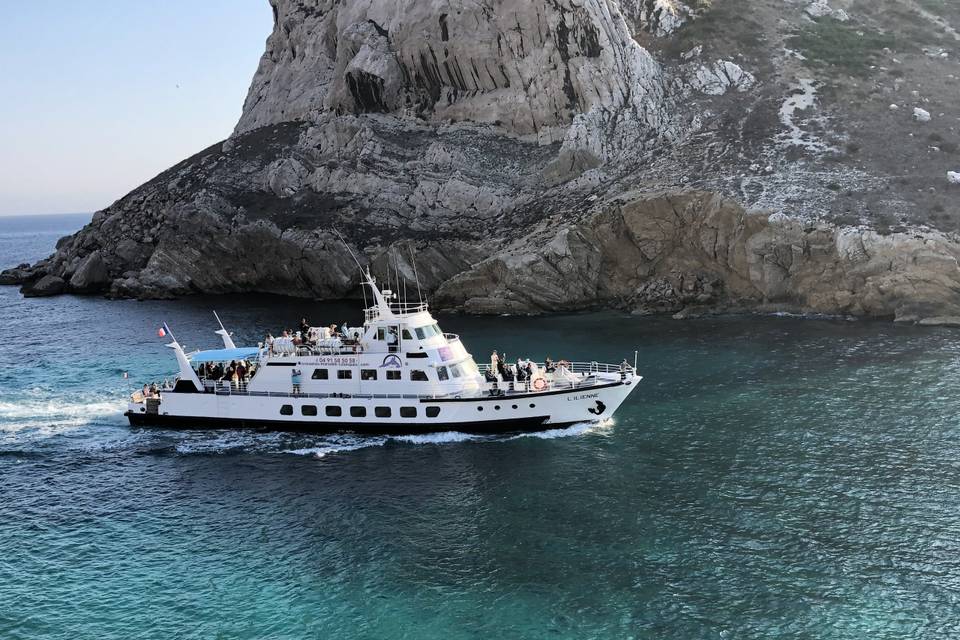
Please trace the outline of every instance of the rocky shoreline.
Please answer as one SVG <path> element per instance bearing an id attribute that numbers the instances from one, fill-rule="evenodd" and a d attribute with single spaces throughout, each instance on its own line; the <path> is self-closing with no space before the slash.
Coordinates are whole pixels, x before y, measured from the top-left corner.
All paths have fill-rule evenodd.
<path id="1" fill-rule="evenodd" d="M 734 201 L 706 192 L 627 193 L 600 205 L 575 222 L 547 218 L 491 255 L 481 242 L 399 240 L 383 247 L 369 246 L 352 248 L 377 273 L 396 272 L 414 288 L 415 270 L 436 308 L 475 314 L 535 314 L 605 308 L 626 310 L 636 314 L 665 313 L 681 318 L 721 312 L 780 312 L 886 318 L 929 325 L 960 325 L 960 244 L 955 237 L 932 231 L 882 235 L 869 229 L 841 228 L 780 215 L 746 211 Z M 204 227 L 214 235 L 224 234 L 214 253 L 200 260 L 197 247 L 212 248 L 210 236 L 186 246 L 168 247 L 162 234 L 144 269 L 111 279 L 102 247 L 83 233 L 63 242 L 51 261 L 3 272 L 3 284 L 22 284 L 23 295 L 38 296 L 65 293 L 98 293 L 113 297 L 153 298 L 252 291 L 322 299 L 340 299 L 355 293 L 353 261 L 333 233 L 290 234 L 257 222 L 228 231 L 211 219 Z M 224 263 L 239 252 L 274 255 L 272 272 L 257 268 L 247 273 L 234 261 L 227 263 L 238 271 L 228 279 L 204 274 L 207 264 Z M 90 252 L 78 259 L 74 245 L 89 243 Z"/>

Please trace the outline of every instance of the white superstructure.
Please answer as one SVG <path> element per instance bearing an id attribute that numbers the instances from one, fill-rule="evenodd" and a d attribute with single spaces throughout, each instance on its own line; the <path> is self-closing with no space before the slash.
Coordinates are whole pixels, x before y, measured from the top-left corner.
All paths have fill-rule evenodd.
<path id="1" fill-rule="evenodd" d="M 224 349 L 186 354 L 175 339 L 168 345 L 174 352 L 180 368 L 175 382 L 151 392 L 133 394 L 126 413 L 132 425 L 255 427 L 313 431 L 347 431 L 377 433 L 416 433 L 451 430 L 480 433 L 540 430 L 609 418 L 641 380 L 633 366 L 591 363 L 523 363 L 521 367 L 478 365 L 457 335 L 443 333 L 425 302 L 399 303 L 389 290 L 381 291 L 367 271 L 364 283 L 373 294 L 373 306 L 366 309 L 363 325 L 334 332 L 317 327 L 255 347 L 237 348 L 222 324 L 217 332 L 224 341 Z M 243 365 L 238 376 L 223 375 L 230 363 Z"/>

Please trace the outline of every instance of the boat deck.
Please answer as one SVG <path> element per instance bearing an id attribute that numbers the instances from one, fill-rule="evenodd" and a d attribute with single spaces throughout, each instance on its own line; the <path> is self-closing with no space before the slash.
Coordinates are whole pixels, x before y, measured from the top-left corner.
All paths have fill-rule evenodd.
<path id="1" fill-rule="evenodd" d="M 233 395 L 267 397 L 326 398 L 410 399 L 430 399 L 434 400 L 494 397 L 519 397 L 576 390 L 585 390 L 618 382 L 633 372 L 632 366 L 622 370 L 620 365 L 592 362 L 575 362 L 544 375 L 548 385 L 538 390 L 530 380 L 520 381 L 487 381 L 478 389 L 470 393 L 392 394 L 346 393 L 294 393 L 290 391 L 249 391 L 246 382 L 235 383 L 224 380 L 201 379 L 205 393 L 228 396 Z M 480 364 L 481 373 L 486 374 L 490 368 L 490 364 Z M 173 390 L 172 384 L 159 388 L 160 392 Z M 538 368 L 544 369 L 543 363 L 537 363 Z"/>

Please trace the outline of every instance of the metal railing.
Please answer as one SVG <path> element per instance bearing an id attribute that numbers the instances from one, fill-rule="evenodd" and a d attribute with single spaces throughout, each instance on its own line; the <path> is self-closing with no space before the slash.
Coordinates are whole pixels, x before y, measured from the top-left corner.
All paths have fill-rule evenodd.
<path id="1" fill-rule="evenodd" d="M 633 373 L 634 369 L 632 365 L 602 363 L 595 361 L 578 361 L 572 362 L 561 360 L 552 363 L 552 373 L 556 373 L 562 370 L 578 374 L 617 373 Z M 478 366 L 481 372 L 485 373 L 490 370 L 491 366 L 489 363 L 480 363 Z M 535 364 L 542 373 L 548 371 L 545 363 L 539 362 Z M 505 366 L 515 366 L 515 363 L 505 363 Z"/>
<path id="2" fill-rule="evenodd" d="M 396 315 L 404 315 L 416 313 L 428 310 L 428 304 L 424 302 L 419 302 L 415 303 L 394 303 L 388 304 L 389 310 Z M 369 307 L 364 310 L 364 317 L 367 322 L 375 320 L 379 318 L 379 307 Z"/>
<path id="3" fill-rule="evenodd" d="M 552 391 L 588 388 L 612 382 L 609 377 L 601 378 L 596 374 L 618 374 L 621 379 L 635 373 L 633 366 L 595 362 L 573 362 L 559 361 L 553 371 L 547 371 L 543 363 L 536 363 L 543 376 L 541 384 L 537 379 L 485 381 L 478 390 L 478 396 L 541 393 Z M 294 393 L 290 391 L 249 391 L 247 381 L 235 382 L 202 378 L 203 392 L 218 395 L 240 395 L 244 396 L 310 398 L 428 399 L 460 397 L 464 390 L 452 389 L 445 393 L 419 394 L 381 394 L 332 392 L 328 393 Z M 172 391 L 175 382 L 157 386 L 159 391 Z M 492 367 L 487 363 L 477 365 L 480 372 L 485 375 Z"/>

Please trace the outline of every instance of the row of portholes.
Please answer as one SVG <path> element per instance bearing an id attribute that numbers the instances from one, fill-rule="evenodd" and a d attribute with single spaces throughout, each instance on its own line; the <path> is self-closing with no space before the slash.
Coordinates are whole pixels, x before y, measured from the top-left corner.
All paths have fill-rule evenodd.
<path id="1" fill-rule="evenodd" d="M 324 413 L 328 417 L 340 417 L 344 414 L 342 407 L 335 405 L 327 405 Z M 418 414 L 417 407 L 399 407 L 400 418 L 416 418 Z M 379 406 L 374 408 L 374 413 L 377 418 L 392 418 L 392 408 Z M 350 417 L 363 418 L 367 416 L 367 408 L 362 406 L 354 406 L 349 409 Z M 302 416 L 318 416 L 318 408 L 314 405 L 302 405 L 300 409 Z M 425 410 L 427 418 L 437 418 L 440 413 L 440 407 L 428 406 Z M 293 405 L 285 404 L 280 407 L 280 415 L 289 416 L 293 415 Z"/>
<path id="2" fill-rule="evenodd" d="M 499 405 L 494 405 L 494 410 L 501 410 L 501 406 Z M 514 404 L 511 408 L 514 410 L 518 410 L 518 405 Z M 485 408 L 482 406 L 478 406 L 477 409 L 482 412 Z M 537 406 L 533 403 L 532 403 L 528 406 L 532 409 L 536 407 Z"/>

